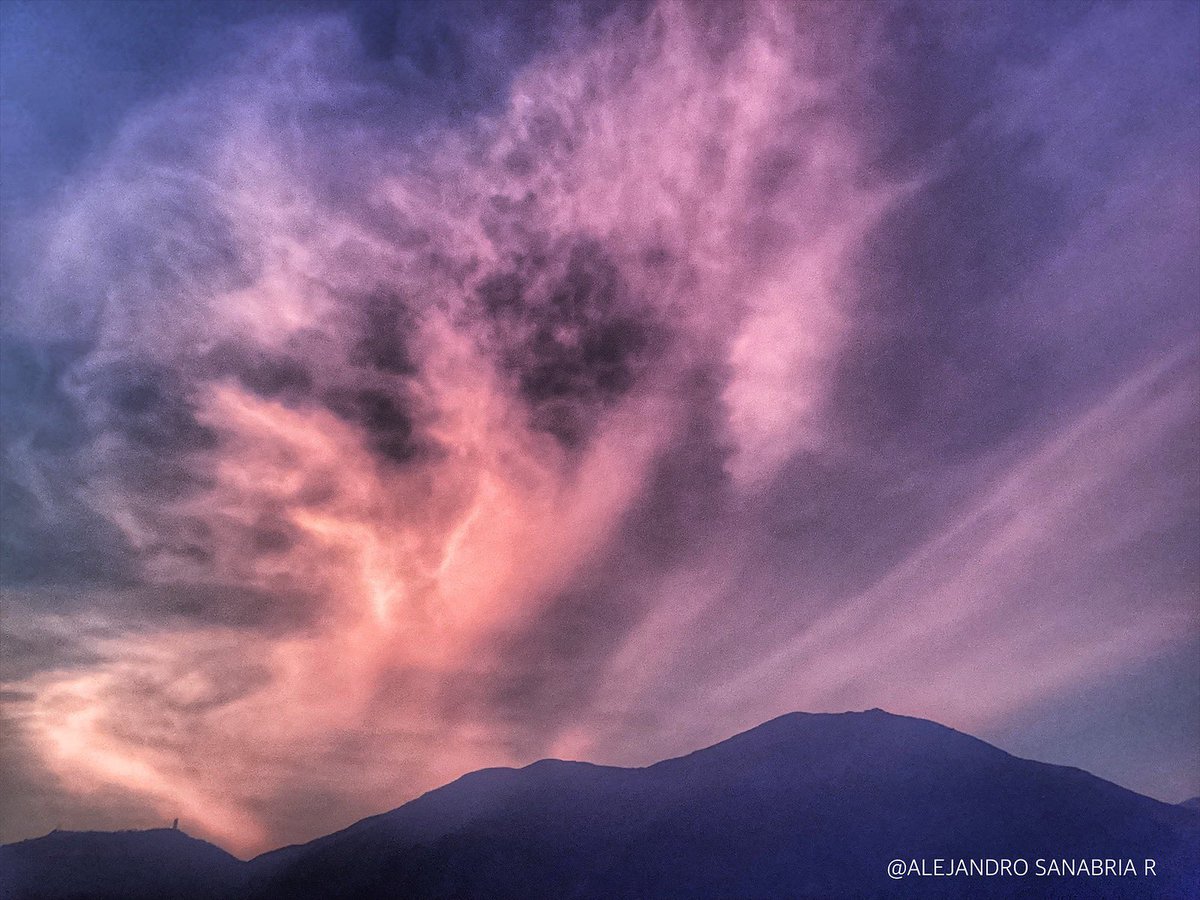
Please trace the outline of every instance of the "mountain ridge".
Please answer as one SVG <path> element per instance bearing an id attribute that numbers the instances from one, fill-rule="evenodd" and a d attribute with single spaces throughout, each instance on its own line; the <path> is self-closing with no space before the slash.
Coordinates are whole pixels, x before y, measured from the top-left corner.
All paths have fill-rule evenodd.
<path id="1" fill-rule="evenodd" d="M 874 710 L 842 713 L 788 713 L 697 751 L 634 769 L 544 758 L 519 768 L 478 769 L 398 807 L 303 844 L 282 847 L 228 867 L 213 860 L 218 876 L 191 896 L 244 897 L 262 900 L 328 896 L 442 898 L 634 897 L 919 896 L 1035 896 L 1049 886 L 1073 891 L 1073 896 L 1183 896 L 1200 894 L 1200 812 L 1149 798 L 1074 768 L 1021 759 L 968 734 L 931 721 Z M 892 881 L 883 868 L 893 859 L 1004 857 L 1146 856 L 1162 860 L 1155 881 L 1102 877 L 1066 881 L 926 878 Z M 23 854 L 55 834 L 0 848 L 0 858 Z M 44 892 L 31 897 L 99 897 L 113 894 Z"/>

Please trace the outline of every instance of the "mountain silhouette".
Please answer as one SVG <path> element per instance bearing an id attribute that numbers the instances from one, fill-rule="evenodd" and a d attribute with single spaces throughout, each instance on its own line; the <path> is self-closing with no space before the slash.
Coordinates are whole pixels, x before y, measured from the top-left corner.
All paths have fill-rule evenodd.
<path id="1" fill-rule="evenodd" d="M 934 723 L 873 710 L 861 713 L 785 715 L 706 749 L 637 770 L 547 759 L 519 769 L 501 768 L 476 771 L 398 808 L 314 841 L 264 854 L 230 872 L 229 857 L 212 856 L 212 881 L 197 876 L 191 896 L 241 896 L 263 900 L 328 897 L 533 899 L 544 898 L 1031 897 L 1187 897 L 1200 895 L 1200 812 L 1155 801 L 1074 769 L 1019 759 L 970 736 Z M 97 836 L 57 834 L 0 848 L 0 868 L 23 874 L 16 897 L 169 896 L 150 892 L 88 893 L 92 871 L 123 879 L 154 852 L 89 843 L 86 869 L 64 842 Z M 1024 858 L 1031 868 L 1027 876 L 888 878 L 888 862 L 939 859 Z M 1136 861 L 1138 876 L 1035 874 L 1036 862 L 1106 858 Z M 194 870 L 217 849 L 178 834 L 181 857 L 147 877 Z M 160 840 L 161 831 L 114 836 Z M 39 873 L 53 868 L 59 879 L 50 883 Z M 1143 873 L 1145 859 L 1154 859 L 1154 875 Z"/>
<path id="2" fill-rule="evenodd" d="M 75 900 L 98 898 L 141 900 L 175 898 L 231 898 L 245 895 L 246 864 L 220 848 L 173 828 L 111 832 L 55 831 L 42 837 L 0 847 L 0 898 Z"/>

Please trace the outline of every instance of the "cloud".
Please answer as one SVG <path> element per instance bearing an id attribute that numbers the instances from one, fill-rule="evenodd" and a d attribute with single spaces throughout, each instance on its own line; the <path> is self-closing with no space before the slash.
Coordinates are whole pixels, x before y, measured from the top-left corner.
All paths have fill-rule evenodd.
<path id="1" fill-rule="evenodd" d="M 1195 635 L 1187 610 L 1188 490 L 1195 486 L 1195 353 L 1176 336 L 1194 327 L 1195 104 L 1186 100 L 1184 7 L 1052 11 L 825 5 L 665 5 L 562 8 L 561 19 L 531 34 L 526 8 L 472 9 L 457 24 L 438 14 L 298 15 L 245 25 L 228 62 L 139 107 L 38 218 L 43 249 L 5 310 L 5 506 L 21 512 L 4 531 L 5 645 L 19 647 L 5 703 L 22 762 L 16 790 L 127 825 L 130 804 L 246 853 L 325 832 L 479 766 L 524 762 L 549 753 L 642 762 L 788 709 L 883 705 L 981 729 Z M 1124 39 L 1164 39 L 1177 78 L 1117 67 Z M 1107 112 L 1136 110 L 1151 95 L 1172 112 L 1121 130 Z M 1050 87 L 1097 84 L 1065 118 Z M 1087 171 L 1063 163 L 1069 146 L 1087 149 Z M 1145 612 L 1127 629 L 1125 598 L 1135 593 Z"/>

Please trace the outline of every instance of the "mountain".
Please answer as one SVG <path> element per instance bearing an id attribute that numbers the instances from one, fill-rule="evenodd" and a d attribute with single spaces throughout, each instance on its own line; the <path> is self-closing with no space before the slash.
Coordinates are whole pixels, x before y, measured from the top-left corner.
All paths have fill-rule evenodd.
<path id="1" fill-rule="evenodd" d="M 489 900 L 553 898 L 1003 897 L 1184 897 L 1200 895 L 1200 813 L 1139 795 L 1078 770 L 1018 759 L 986 743 L 932 722 L 874 711 L 831 715 L 789 714 L 690 755 L 636 770 L 546 759 L 521 769 L 500 768 L 477 771 L 394 810 L 306 844 L 277 850 L 240 865 L 236 894 L 258 900 L 328 897 L 485 898 Z M 1027 859 L 1028 876 L 888 878 L 889 861 L 990 858 Z M 1037 875 L 1037 861 L 1094 859 L 1134 859 L 1139 876 Z M 57 863 L 44 851 L 33 865 L 25 848 L 55 835 L 0 849 L 0 866 L 15 849 L 28 872 Z M 212 883 L 214 892 L 231 890 L 224 869 Z M 107 865 L 129 869 L 131 860 L 114 855 Z M 1155 860 L 1155 875 L 1142 873 L 1145 858 Z M 43 896 L 101 896 L 61 893 Z"/>
<path id="2" fill-rule="evenodd" d="M 1178 805 L 1185 808 L 1200 810 L 1200 795 L 1181 802 Z"/>
<path id="3" fill-rule="evenodd" d="M 90 900 L 96 898 L 147 900 L 236 897 L 244 894 L 246 864 L 216 846 L 191 837 L 176 829 L 110 832 L 55 831 L 42 837 L 0 847 L 0 897 L 27 900 Z"/>

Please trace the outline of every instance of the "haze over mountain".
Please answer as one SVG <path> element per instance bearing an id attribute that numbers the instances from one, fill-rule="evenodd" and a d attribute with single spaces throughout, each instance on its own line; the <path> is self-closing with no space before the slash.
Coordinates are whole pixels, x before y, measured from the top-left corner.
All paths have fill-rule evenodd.
<path id="1" fill-rule="evenodd" d="M 170 830 L 129 833 L 58 833 L 0 848 L 4 895 L 33 898 L 191 896 L 284 897 L 541 898 L 965 896 L 1184 897 L 1200 890 L 1200 813 L 1139 795 L 1079 770 L 1016 758 L 991 745 L 933 722 L 872 710 L 845 714 L 789 714 L 690 755 L 635 770 L 547 759 L 520 769 L 498 768 L 476 771 L 394 810 L 306 844 L 282 848 L 241 864 L 215 847 Z M 1027 859 L 1031 873 L 1024 877 L 887 877 L 889 861 L 990 858 Z M 1035 860 L 1133 859 L 1140 874 L 1127 877 L 1035 875 Z M 1143 873 L 1144 859 L 1155 859 L 1155 875 Z"/>

